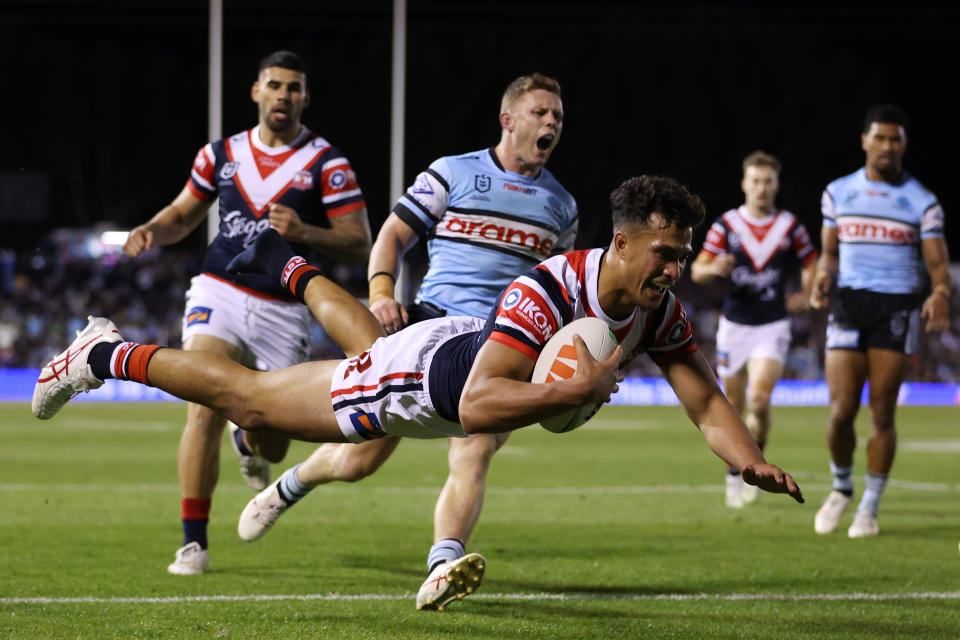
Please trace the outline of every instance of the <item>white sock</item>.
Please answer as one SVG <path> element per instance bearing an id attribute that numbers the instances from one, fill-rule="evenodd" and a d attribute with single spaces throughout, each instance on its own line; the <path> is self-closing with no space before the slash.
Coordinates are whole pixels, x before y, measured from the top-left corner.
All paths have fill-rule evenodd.
<path id="1" fill-rule="evenodd" d="M 851 495 L 854 489 L 854 484 L 852 480 L 852 474 L 853 466 L 838 467 L 831 459 L 830 464 L 830 469 L 833 476 L 833 489 Z"/>
<path id="2" fill-rule="evenodd" d="M 428 572 L 431 572 L 437 565 L 441 563 L 458 559 L 465 555 L 465 549 L 463 543 L 455 539 L 445 539 L 435 543 L 430 550 L 427 563 L 428 567 Z"/>
<path id="3" fill-rule="evenodd" d="M 886 485 L 888 478 L 888 474 L 874 474 L 868 471 L 865 473 L 865 489 L 860 503 L 858 507 L 858 511 L 864 511 L 875 517 L 877 516 L 878 504 Z"/>

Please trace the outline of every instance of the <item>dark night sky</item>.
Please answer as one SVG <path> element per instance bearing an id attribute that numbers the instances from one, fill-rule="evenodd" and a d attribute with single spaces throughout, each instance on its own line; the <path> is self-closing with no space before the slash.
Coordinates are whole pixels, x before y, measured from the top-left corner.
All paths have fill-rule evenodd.
<path id="1" fill-rule="evenodd" d="M 430 2 L 409 0 L 406 182 L 434 158 L 496 144 L 499 98 L 508 81 L 534 69 L 557 77 L 563 86 L 567 128 L 549 167 L 580 202 L 582 235 L 578 246 L 605 245 L 609 231 L 606 196 L 625 176 L 662 172 L 679 178 L 704 198 L 711 218 L 739 202 L 740 159 L 758 147 L 776 154 L 785 164 L 780 205 L 796 212 L 818 236 L 820 192 L 827 182 L 862 166 L 859 131 L 866 106 L 893 101 L 914 119 L 906 167 L 939 196 L 950 216 L 960 203 L 948 158 L 960 141 L 954 105 L 945 95 L 956 78 L 959 10 L 924 4 L 691 2 Z M 4 60 L 8 61 L 3 103 L 6 147 L 0 167 L 0 219 L 10 231 L 0 245 L 30 248 L 52 227 L 89 225 L 105 221 L 128 227 L 145 220 L 180 191 L 196 150 L 206 142 L 206 3 L 186 0 L 0 2 Z M 343 3 L 225 0 L 224 135 L 252 126 L 257 116 L 248 94 L 259 57 L 278 48 L 296 49 L 310 62 L 313 102 L 303 120 L 346 153 L 360 177 L 375 228 L 389 211 L 388 184 L 391 4 L 387 1 Z M 960 226 L 948 221 L 948 241 L 959 256 Z M 23 191 L 49 184 L 48 217 L 42 200 Z"/>

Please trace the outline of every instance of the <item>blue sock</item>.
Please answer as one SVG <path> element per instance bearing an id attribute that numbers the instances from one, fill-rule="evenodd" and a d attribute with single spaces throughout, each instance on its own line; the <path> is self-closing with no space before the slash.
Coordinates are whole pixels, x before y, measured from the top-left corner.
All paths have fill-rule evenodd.
<path id="1" fill-rule="evenodd" d="M 461 541 L 454 539 L 444 539 L 432 545 L 428 557 L 428 573 L 433 571 L 436 566 L 445 562 L 459 559 L 465 555 L 465 548 Z"/>
<path id="2" fill-rule="evenodd" d="M 865 511 L 875 518 L 877 514 L 879 500 L 885 488 L 888 478 L 888 474 L 874 474 L 868 471 L 865 473 L 865 489 L 860 503 L 858 507 L 858 511 Z"/>
<path id="3" fill-rule="evenodd" d="M 247 445 L 244 439 L 244 429 L 238 429 L 232 432 L 232 437 L 233 437 L 238 450 L 241 455 L 248 456 L 254 455 Z"/>
<path id="4" fill-rule="evenodd" d="M 287 503 L 292 505 L 304 497 L 311 491 L 313 487 L 308 487 L 302 484 L 297 477 L 297 471 L 301 465 L 297 464 L 283 473 L 278 482 L 278 492 L 281 498 Z"/>
<path id="5" fill-rule="evenodd" d="M 833 489 L 849 497 L 853 496 L 854 485 L 852 479 L 852 474 L 853 466 L 839 467 L 831 460 L 830 463 L 830 469 L 833 476 Z"/>

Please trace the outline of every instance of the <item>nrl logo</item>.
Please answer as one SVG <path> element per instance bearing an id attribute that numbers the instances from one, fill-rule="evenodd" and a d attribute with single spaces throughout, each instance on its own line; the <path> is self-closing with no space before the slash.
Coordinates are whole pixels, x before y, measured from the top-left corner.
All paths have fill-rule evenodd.
<path id="1" fill-rule="evenodd" d="M 482 174 L 476 174 L 475 177 L 475 187 L 476 191 L 482 193 L 486 192 L 490 190 L 492 180 L 489 176 Z"/>
<path id="2" fill-rule="evenodd" d="M 239 162 L 226 162 L 223 166 L 219 174 L 220 178 L 227 180 L 233 177 L 236 173 L 239 167 Z"/>

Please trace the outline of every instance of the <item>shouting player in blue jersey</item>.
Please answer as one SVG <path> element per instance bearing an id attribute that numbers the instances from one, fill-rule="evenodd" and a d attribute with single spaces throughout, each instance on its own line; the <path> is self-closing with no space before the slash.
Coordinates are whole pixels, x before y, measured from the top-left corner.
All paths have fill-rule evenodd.
<path id="1" fill-rule="evenodd" d="M 301 114 L 310 102 L 305 67 L 298 55 L 282 50 L 264 58 L 250 93 L 258 107 L 259 123 L 254 128 L 204 146 L 197 154 L 188 182 L 176 199 L 143 225 L 132 230 L 123 249 L 132 257 L 156 245 L 172 244 L 184 238 L 205 219 L 211 200 L 219 196 L 220 230 L 205 254 L 201 274 L 193 278 L 188 291 L 182 338 L 185 350 L 217 353 L 257 369 L 276 370 L 304 361 L 308 357 L 310 313 L 274 281 L 261 274 L 230 274 L 225 265 L 253 241 L 262 230 L 272 227 L 308 257 L 318 252 L 329 259 L 362 263 L 369 254 L 370 234 L 363 197 L 348 159 L 327 141 L 301 124 Z M 208 567 L 207 532 L 211 501 L 219 473 L 219 451 L 224 419 L 206 407 L 190 403 L 178 454 L 184 540 L 169 571 L 178 575 L 203 573 Z M 285 454 L 290 440 L 273 434 L 247 434 L 236 429 L 232 434 L 248 484 L 260 490 L 269 483 L 269 461 L 279 462 Z"/>
<path id="2" fill-rule="evenodd" d="M 929 333 L 949 328 L 949 299 L 951 291 L 948 253 L 943 234 L 944 213 L 936 197 L 902 168 L 902 160 L 907 144 L 907 118 L 899 109 L 884 104 L 868 110 L 860 140 L 867 159 L 863 168 L 828 185 L 822 197 L 822 249 L 811 301 L 815 308 L 831 303 L 827 331 L 826 377 L 830 396 L 830 420 L 828 430 L 833 490 L 815 516 L 815 531 L 821 535 L 834 531 L 852 498 L 854 486 L 851 476 L 856 439 L 854 425 L 864 383 L 868 382 L 872 428 L 868 442 L 865 490 L 847 535 L 852 538 L 878 535 L 877 508 L 895 456 L 897 434 L 894 419 L 899 388 L 904 378 L 908 357 L 915 349 L 921 319 Z M 925 287 L 924 267 L 929 275 L 932 292 L 924 299 L 920 296 Z"/>
<path id="3" fill-rule="evenodd" d="M 558 81 L 538 73 L 515 79 L 506 89 L 500 104 L 501 139 L 496 147 L 438 159 L 421 173 L 396 204 L 374 242 L 369 267 L 371 310 L 390 335 L 408 324 L 445 315 L 485 317 L 503 288 L 519 275 L 550 255 L 572 249 L 578 222 L 575 201 L 544 166 L 561 138 L 564 117 Z M 465 546 L 480 516 L 487 474 L 494 453 L 505 443 L 509 434 L 481 435 L 449 441 L 449 475 L 436 506 L 434 518 L 434 543 L 427 555 L 428 576 L 417 597 L 417 608 L 443 606 L 443 598 L 437 595 L 437 584 L 446 586 L 445 576 L 462 564 L 484 561 L 476 554 L 466 554 Z M 387 437 L 358 446 L 328 444 L 316 451 L 307 461 L 286 471 L 276 482 L 251 500 L 241 515 L 238 528 L 241 538 L 252 542 L 265 534 L 283 512 L 317 485 L 333 481 L 357 481 L 376 471 L 395 449 L 399 439 Z M 394 286 L 401 258 L 418 240 L 427 243 L 430 264 L 414 304 L 407 309 L 395 300 Z"/>
<path id="4" fill-rule="evenodd" d="M 707 283 L 719 278 L 727 279 L 728 286 L 717 331 L 717 372 L 723 381 L 726 396 L 744 417 L 762 452 L 765 447 L 771 423 L 770 410 L 771 394 L 782 373 L 791 340 L 790 314 L 807 309 L 817 256 L 806 229 L 793 213 L 776 208 L 775 201 L 779 189 L 780 163 L 774 156 L 757 150 L 744 159 L 741 187 L 745 195 L 744 204 L 723 214 L 709 229 L 701 252 L 691 266 L 691 277 L 696 282 Z M 727 468 L 725 501 L 728 507 L 739 508 L 757 498 L 756 487 L 742 483 L 738 469 Z M 790 278 L 800 269 L 803 291 L 787 294 L 786 288 Z"/>
<path id="5" fill-rule="evenodd" d="M 686 312 L 670 289 L 682 275 L 690 255 L 693 229 L 705 217 L 702 201 L 670 178 L 643 176 L 627 180 L 611 194 L 614 235 L 609 247 L 569 252 L 547 259 L 510 284 L 486 319 L 452 315 L 424 321 L 378 340 L 359 356 L 338 361 L 304 363 L 281 371 L 256 372 L 214 353 L 169 349 L 123 341 L 113 322 L 95 317 L 67 350 L 45 366 L 34 392 L 33 411 L 38 418 L 51 418 L 78 392 L 98 388 L 107 377 L 135 380 L 209 407 L 248 430 L 267 430 L 310 441 L 361 442 L 396 435 L 423 438 L 505 433 L 584 405 L 607 401 L 622 378 L 618 365 L 646 353 L 659 365 L 692 422 L 700 429 L 709 447 L 724 461 L 740 470 L 747 483 L 803 501 L 802 492 L 789 474 L 766 461 L 734 407 L 725 399 L 710 367 L 697 348 Z M 370 312 L 287 247 L 275 231 L 269 229 L 232 263 L 236 269 L 257 269 L 272 276 L 304 302 L 348 353 L 362 343 L 359 333 L 379 325 Z M 569 322 L 584 317 L 601 318 L 617 336 L 620 345 L 603 362 L 593 358 L 580 338 L 575 338 L 579 366 L 571 379 L 538 384 L 529 382 L 537 357 L 549 337 Z M 434 606 L 473 591 L 485 568 L 481 558 L 472 558 L 437 581 Z"/>

